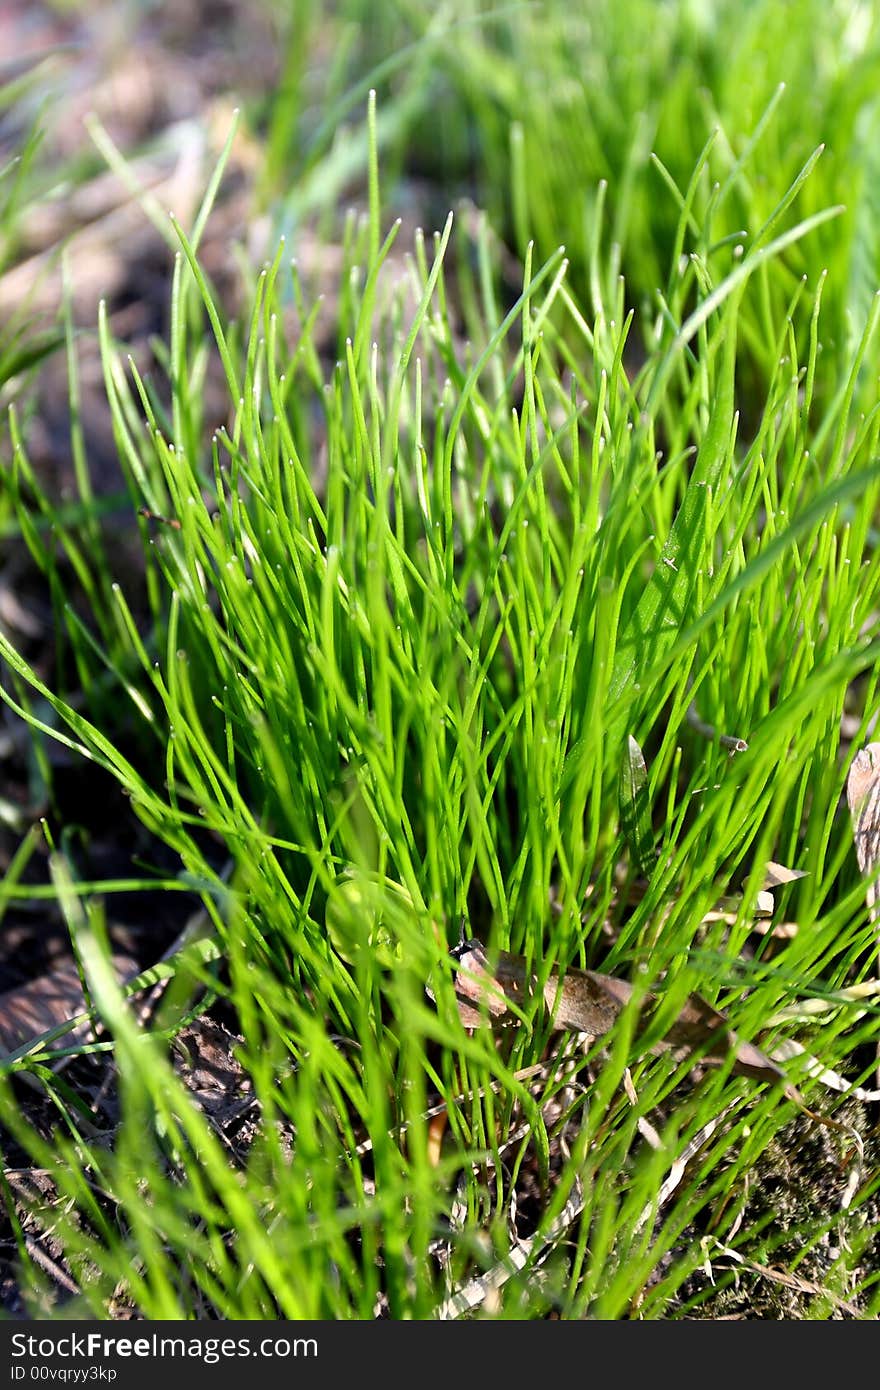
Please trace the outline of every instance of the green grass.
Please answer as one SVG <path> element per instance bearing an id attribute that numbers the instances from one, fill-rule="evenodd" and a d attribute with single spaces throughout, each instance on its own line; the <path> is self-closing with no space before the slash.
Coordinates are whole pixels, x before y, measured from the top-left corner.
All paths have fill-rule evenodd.
<path id="1" fill-rule="evenodd" d="M 739 343 L 743 388 L 763 401 L 776 371 L 775 347 L 780 326 L 802 274 L 814 289 L 823 270 L 828 270 L 818 382 L 822 393 L 836 391 L 876 291 L 878 209 L 876 204 L 878 19 L 871 5 L 798 0 L 794 7 L 769 0 L 696 5 L 630 0 L 613 7 L 560 0 L 500 6 L 453 0 L 439 11 L 400 0 L 369 7 L 354 1 L 344 6 L 298 6 L 290 11 L 286 76 L 268 112 L 267 186 L 285 195 L 277 218 L 285 228 L 349 181 L 362 135 L 342 122 L 373 84 L 379 91 L 385 167 L 434 177 L 477 202 L 521 257 L 534 238 L 541 260 L 563 243 L 572 262 L 574 286 L 590 317 L 615 305 L 617 271 L 624 272 L 629 302 L 651 319 L 678 324 L 707 281 L 720 279 L 738 249 L 766 238 L 779 199 L 821 148 L 819 167 L 798 192 L 798 218 L 843 203 L 846 212 L 756 278 L 743 306 Z M 332 46 L 336 62 L 308 72 L 302 56 L 309 39 Z M 605 206 L 606 253 L 594 255 Z M 757 420 L 748 394 L 740 403 L 752 430 Z M 799 352 L 804 356 L 808 317 L 798 324 Z"/>
<path id="2" fill-rule="evenodd" d="M 246 314 L 228 322 L 200 266 L 196 236 L 179 235 L 165 381 L 139 379 L 101 316 L 105 384 L 131 503 L 180 522 L 143 533 L 148 620 L 116 581 L 96 520 L 68 522 L 34 477 L 19 409 L 11 408 L 2 477 L 8 506 L 54 598 L 66 684 L 48 684 L 1 633 L 5 702 L 34 728 L 108 770 L 148 830 L 180 859 L 164 888 L 199 899 L 209 934 L 170 966 L 185 1001 L 197 979 L 237 1017 L 260 1120 L 257 1140 L 239 1166 L 172 1069 L 174 1011 L 140 1028 L 107 970 L 103 916 L 114 886 L 79 883 L 59 827 L 48 825 L 54 888 L 117 1065 L 121 1122 L 110 1143 L 39 1045 L 10 1059 L 0 1098 L 6 1129 L 59 1189 L 51 1221 L 82 1291 L 80 1310 L 104 1317 L 119 1289 L 144 1316 L 305 1317 L 431 1317 L 454 1289 L 507 1254 L 509 1202 L 532 1143 L 550 1225 L 573 1193 L 584 1203 L 566 1238 L 501 1289 L 501 1316 L 669 1317 L 700 1307 L 694 1276 L 727 1249 L 754 1265 L 797 1267 L 832 1244 L 823 1291 L 805 1299 L 803 1316 L 828 1317 L 841 1297 L 876 1317 L 880 1300 L 870 1260 L 877 1181 L 867 1169 L 848 1206 L 742 1222 L 750 1177 L 798 1114 L 779 1091 L 719 1069 L 690 1086 L 691 1060 L 649 1055 L 623 1019 L 590 1083 L 567 1096 L 559 1068 L 528 1084 L 516 1075 L 546 1055 L 547 1028 L 537 1016 L 502 1041 L 460 1025 L 444 955 L 460 928 L 529 957 L 538 971 L 583 964 L 640 981 L 664 996 L 657 1032 L 692 989 L 726 1010 L 743 1038 L 797 1035 L 824 1064 L 869 1085 L 876 1015 L 844 1003 L 821 1025 L 764 1028 L 783 1007 L 873 976 L 874 950 L 844 813 L 840 715 L 854 700 L 865 723 L 875 710 L 880 580 L 876 304 L 870 220 L 843 192 L 871 111 L 846 87 L 855 59 L 839 39 L 806 112 L 799 102 L 829 31 L 824 9 L 804 4 L 806 30 L 783 97 L 754 55 L 786 11 L 768 2 L 731 39 L 732 5 L 699 32 L 689 10 L 670 7 L 655 46 L 624 43 L 606 12 L 587 6 L 591 43 L 566 28 L 563 7 L 517 8 L 422 39 L 423 16 L 389 3 L 387 56 L 413 25 L 416 57 L 350 139 L 365 151 L 369 212 L 348 224 L 338 306 L 338 361 L 320 357 L 311 287 L 300 282 L 293 238 L 255 278 Z M 521 284 L 510 286 L 490 220 L 459 218 L 396 252 L 392 171 L 429 114 L 414 108 L 417 75 L 427 64 L 444 83 L 444 120 L 477 144 L 476 184 L 522 257 Z M 743 955 L 768 858 L 808 871 L 779 901 L 800 929 L 781 954 Z M 345 141 L 322 154 L 318 129 L 312 163 L 278 215 L 292 224 L 339 184 Z M 26 1072 L 59 1113 L 51 1144 L 26 1123 L 12 1081 Z M 644 750 L 648 784 L 637 833 L 624 833 L 630 737 Z M 656 1222 L 651 1204 L 691 1138 L 725 1112 Z M 205 419 L 202 382 L 216 353 L 228 387 L 228 418 Z M 308 105 L 293 79 L 268 124 L 268 152 L 279 160 L 283 121 Z M 654 861 L 645 896 L 628 906 L 615 873 L 628 860 Z M 22 1284 L 37 1311 L 51 1298 L 19 1227 Z M 450 1102 L 449 1135 L 437 1165 L 425 1113 L 437 1095 Z M 692 700 L 704 720 L 749 742 L 735 757 L 687 723 Z M 577 1140 L 561 1159 L 548 1100 L 578 1116 Z M 735 924 L 704 923 L 708 908 L 747 880 Z M 789 1065 L 814 1109 L 834 1111 L 834 1099 Z M 647 13 L 621 6 L 623 33 L 646 32 Z M 36 895 L 12 873 L 1 901 Z M 812 150 L 840 138 L 831 169 Z M 661 1128 L 657 1150 L 643 1140 L 645 1118 Z M 531 1128 L 507 1147 L 516 1114 Z M 448 1283 L 435 1253 L 449 1243 Z"/>

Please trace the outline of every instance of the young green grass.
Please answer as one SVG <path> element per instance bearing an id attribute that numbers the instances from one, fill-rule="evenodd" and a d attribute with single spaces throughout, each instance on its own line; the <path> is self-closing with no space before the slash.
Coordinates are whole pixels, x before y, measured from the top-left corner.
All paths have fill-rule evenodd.
<path id="1" fill-rule="evenodd" d="M 138 819 L 180 859 L 165 888 L 197 896 L 208 934 L 169 965 L 190 1008 L 195 980 L 223 1002 L 244 1037 L 236 1054 L 252 1088 L 258 1127 L 246 1152 L 227 1147 L 172 1065 L 179 1016 L 141 1024 L 108 970 L 104 920 L 114 887 L 83 883 L 55 834 L 52 881 L 118 1072 L 120 1125 L 108 1135 L 40 1044 L 10 1057 L 0 1095 L 5 1129 L 58 1190 L 50 1218 L 88 1313 L 105 1317 L 120 1298 L 146 1317 L 433 1317 L 457 1288 L 508 1256 L 510 1203 L 527 1168 L 542 1190 L 532 1268 L 510 1274 L 494 1305 L 502 1316 L 668 1317 L 701 1304 L 707 1261 L 724 1287 L 737 1260 L 766 1269 L 797 1235 L 790 1268 L 834 1245 L 803 1315 L 827 1316 L 845 1302 L 877 1314 L 876 1274 L 863 1252 L 876 1233 L 876 1179 L 864 1175 L 850 1201 L 798 1216 L 743 1222 L 751 1173 L 797 1121 L 826 1135 L 780 1092 L 721 1067 L 692 1085 L 693 1060 L 648 1052 L 691 990 L 726 1010 L 742 1038 L 755 1039 L 782 1008 L 817 993 L 838 1010 L 802 1036 L 821 1063 L 869 1085 L 876 1017 L 839 993 L 876 967 L 841 794 L 840 714 L 857 677 L 865 722 L 875 708 L 878 645 L 876 307 L 865 316 L 834 391 L 816 392 L 822 336 L 822 276 L 793 285 L 784 261 L 830 225 L 836 211 L 807 199 L 812 165 L 758 210 L 741 248 L 662 267 L 663 314 L 630 312 L 598 198 L 584 277 L 559 249 L 542 261 L 524 247 L 522 286 L 508 310 L 499 301 L 494 242 L 485 220 L 417 238 L 397 275 L 380 201 L 375 107 L 368 110 L 370 208 L 347 239 L 336 363 L 321 361 L 308 294 L 285 242 L 257 278 L 247 316 L 228 323 L 184 229 L 179 228 L 166 382 L 141 379 L 101 318 L 105 383 L 132 503 L 177 523 L 143 531 L 150 623 L 139 624 L 96 536 L 65 525 L 35 478 L 14 413 L 4 477 L 20 527 L 52 589 L 84 702 L 50 687 L 2 632 L 3 700 L 39 734 L 59 739 L 117 779 Z M 574 1073 L 522 1076 L 548 1053 L 547 1021 L 535 1012 L 498 1042 L 488 1027 L 468 1035 L 457 1014 L 446 953 L 461 920 L 491 946 L 523 952 L 539 976 L 575 964 L 619 974 L 663 996 L 647 1036 L 635 1038 L 633 1010 Z M 781 901 L 800 929 L 781 953 L 744 952 L 767 859 L 808 871 Z M 619 823 L 631 738 L 645 754 L 649 829 L 627 843 Z M 741 344 L 753 329 L 756 286 L 764 297 L 764 386 L 741 423 Z M 45 1314 L 51 1298 L 6 1191 L 27 1298 Z M 20 1073 L 37 1085 L 59 1112 L 51 1143 L 27 1123 Z M 208 356 L 217 353 L 229 393 L 226 419 L 205 419 L 202 388 Z M 694 222 L 702 245 L 713 237 L 694 198 L 670 199 L 678 246 Z M 630 901 L 617 880 L 628 855 L 652 861 L 645 894 Z M 749 743 L 735 756 L 687 722 L 693 701 L 704 721 Z M 437 1097 L 449 1103 L 448 1137 L 438 1162 L 426 1116 Z M 747 880 L 735 922 L 704 922 L 708 908 Z M 91 609 L 84 619 L 64 594 L 58 559 L 73 567 Z M 570 1197 L 582 1204 L 561 1245 L 540 1242 Z M 681 1186 L 658 1208 L 663 1182 L 702 1132 Z M 834 1111 L 835 1100 L 790 1063 L 813 1108 Z M 522 171 L 510 203 L 525 208 L 530 175 Z M 571 1148 L 559 1145 L 563 1118 L 577 1119 Z M 13 874 L 4 899 L 29 895 Z"/>
<path id="2" fill-rule="evenodd" d="M 557 0 L 493 7 L 476 0 L 458 0 L 438 11 L 401 0 L 346 5 L 343 15 L 319 5 L 278 15 L 289 41 L 281 97 L 269 108 L 266 183 L 283 197 L 282 226 L 345 184 L 361 135 L 345 121 L 372 85 L 379 90 L 385 168 L 434 178 L 474 199 L 521 257 L 532 240 L 541 261 L 564 243 L 588 317 L 615 303 L 617 275 L 624 273 L 629 303 L 674 325 L 684 317 L 676 305 L 693 302 L 694 287 L 731 249 L 767 239 L 780 192 L 796 187 L 799 172 L 823 149 L 818 168 L 798 191 L 798 219 L 840 203 L 846 212 L 755 278 L 739 318 L 741 409 L 751 434 L 776 371 L 776 341 L 801 274 L 812 288 L 828 272 L 817 388 L 823 399 L 838 388 L 875 294 L 878 243 L 877 134 L 878 19 L 872 7 L 839 0 L 758 0 L 745 11 L 736 0 L 701 6 L 622 0 L 612 8 Z M 302 62 L 309 40 L 331 46 L 336 57 L 329 72 Z M 796 319 L 799 359 L 806 360 L 809 314 Z M 607 254 L 597 258 L 594 244 L 601 225 Z"/>

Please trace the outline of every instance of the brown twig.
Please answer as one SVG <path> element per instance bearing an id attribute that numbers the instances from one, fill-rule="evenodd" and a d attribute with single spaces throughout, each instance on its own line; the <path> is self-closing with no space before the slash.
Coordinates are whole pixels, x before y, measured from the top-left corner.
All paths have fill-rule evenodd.
<path id="1" fill-rule="evenodd" d="M 719 745 L 733 752 L 745 752 L 748 748 L 748 742 L 739 736 L 722 733 L 718 734 L 715 727 L 701 718 L 697 709 L 695 700 L 692 700 L 686 712 L 686 719 L 689 725 L 700 735 L 710 741 L 718 741 Z"/>

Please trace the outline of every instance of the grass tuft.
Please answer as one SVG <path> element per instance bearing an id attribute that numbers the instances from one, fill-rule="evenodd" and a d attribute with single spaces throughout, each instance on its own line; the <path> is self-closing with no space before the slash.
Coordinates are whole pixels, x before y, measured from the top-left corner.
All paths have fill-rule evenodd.
<path id="1" fill-rule="evenodd" d="M 140 597 L 115 573 L 75 425 L 78 511 L 71 520 L 39 480 L 18 407 L 10 408 L 0 507 L 49 586 L 64 677 L 52 680 L 0 629 L 1 699 L 34 733 L 103 768 L 176 867 L 97 883 L 80 879 L 70 846 L 48 826 L 53 883 L 100 1032 L 69 1040 L 78 1065 L 96 1065 L 112 1043 L 120 1111 L 112 1128 L 97 1120 L 44 1037 L 4 1059 L 0 1108 L 17 1159 L 46 1169 L 59 1197 L 51 1218 L 85 1313 L 103 1317 L 121 1300 L 144 1317 L 426 1318 L 517 1248 L 515 1231 L 537 1238 L 492 1305 L 504 1316 L 668 1317 L 696 1313 L 711 1291 L 732 1289 L 736 1272 L 810 1266 L 808 1316 L 877 1315 L 876 1281 L 864 1265 L 876 1228 L 877 1180 L 866 1170 L 843 1205 L 817 1189 L 802 1208 L 773 1208 L 768 1196 L 792 1126 L 828 1165 L 845 1149 L 774 1087 L 649 1049 L 693 990 L 727 1013 L 738 1034 L 765 1047 L 795 1035 L 824 1066 L 870 1086 L 876 1007 L 844 991 L 875 974 L 875 949 L 841 800 L 847 770 L 840 716 L 854 708 L 862 743 L 877 703 L 877 299 L 868 294 L 868 203 L 838 206 L 845 148 L 818 156 L 833 78 L 818 82 L 806 117 L 755 52 L 766 39 L 736 6 L 676 10 L 653 47 L 611 43 L 645 12 L 635 3 L 582 17 L 582 46 L 555 1 L 458 19 L 468 42 L 395 4 L 387 12 L 413 30 L 413 65 L 383 70 L 396 95 L 368 100 L 363 132 L 368 211 L 350 221 L 339 275 L 335 357 L 318 338 L 320 307 L 281 238 L 233 320 L 199 255 L 229 144 L 189 232 L 178 222 L 168 340 L 149 376 L 136 368 L 102 308 L 98 330 L 106 400 L 146 572 Z M 464 921 L 467 934 L 524 955 L 543 984 L 552 968 L 601 968 L 662 996 L 648 1034 L 636 1037 L 631 1009 L 605 1044 L 546 1067 L 550 1029 L 533 1007 L 502 1037 L 461 1024 L 447 953 Z M 407 105 L 429 57 L 465 130 L 480 130 L 479 171 L 498 200 L 494 218 L 450 215 L 433 238 L 387 221 L 379 150 L 423 126 Z M 106 918 L 116 892 L 191 893 L 200 911 L 199 937 L 127 991 L 109 967 Z M 241 1034 L 233 1052 L 252 1133 L 230 1140 L 192 1089 L 187 1030 L 210 1003 Z M 289 91 L 268 125 L 269 171 L 282 165 L 284 123 L 308 119 L 301 49 L 289 44 Z M 767 861 L 807 871 L 777 894 L 774 922 L 796 921 L 791 940 L 755 932 Z M 304 171 L 285 213 L 294 223 L 323 179 L 335 187 L 346 145 Z M 29 1306 L 45 1312 L 52 1296 L 32 1262 L 7 1188 Z M 817 67 L 828 7 L 805 5 L 802 72 Z M 31 831 L 0 892 L 0 904 L 41 899 L 21 874 L 36 837 Z M 51 1136 L 31 1126 L 19 1101 L 27 1081 L 57 1113 Z M 843 103 L 827 139 L 865 140 L 868 118 Z M 817 1111 L 839 1104 L 795 1059 L 790 1074 Z M 147 1020 L 134 1003 L 144 984 L 172 980 L 168 1000 Z M 780 1022 L 810 995 L 834 1002 L 821 1023 Z M 77 339 L 66 327 L 72 419 L 77 420 Z M 205 406 L 208 372 L 224 383 L 223 408 Z M 543 1193 L 516 1229 L 510 1200 Z M 548 1238 L 571 1200 L 580 1205 L 561 1240 Z M 515 287 L 498 234 L 522 257 Z M 428 1112 L 449 1108 L 441 1150 Z M 735 137 L 727 104 L 742 94 Z"/>

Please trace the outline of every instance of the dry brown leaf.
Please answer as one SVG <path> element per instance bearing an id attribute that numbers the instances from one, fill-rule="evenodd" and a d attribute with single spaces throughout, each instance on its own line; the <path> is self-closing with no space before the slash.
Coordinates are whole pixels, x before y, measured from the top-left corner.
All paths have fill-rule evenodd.
<path id="1" fill-rule="evenodd" d="M 870 877 L 866 895 L 871 918 L 876 922 L 879 916 L 877 870 L 880 865 L 880 742 L 871 742 L 857 753 L 850 768 L 847 784 L 847 797 L 851 815 L 857 860 L 862 874 Z"/>
<path id="2" fill-rule="evenodd" d="M 31 981 L 0 993 L 0 1046 L 11 1051 L 74 1018 L 85 1010 L 86 1002 L 75 963 L 70 959 Z M 113 957 L 119 980 L 127 980 L 137 973 L 137 962 L 121 954 Z M 56 1041 L 55 1046 L 68 1046 L 74 1038 L 71 1033 Z"/>
<path id="3" fill-rule="evenodd" d="M 762 883 L 762 888 L 768 890 L 807 876 L 807 871 L 792 869 L 773 861 L 768 861 L 765 867 L 764 877 Z"/>
<path id="4" fill-rule="evenodd" d="M 512 1021 L 514 1010 L 522 1010 L 537 987 L 536 977 L 527 971 L 524 958 L 500 950 L 490 961 L 481 943 L 471 939 L 452 951 L 459 967 L 455 982 L 460 1016 L 467 1027 L 483 1026 L 488 1022 Z M 766 1082 L 784 1081 L 787 1094 L 801 1104 L 798 1091 L 788 1082 L 784 1070 L 753 1044 L 740 1040 L 723 1015 L 694 993 L 690 995 L 658 1047 L 698 1049 L 709 1045 L 709 1052 L 700 1059 L 716 1065 L 732 1054 L 734 1071 Z M 543 990 L 544 1003 L 555 1027 L 580 1031 L 595 1039 L 608 1032 L 634 993 L 632 984 L 616 977 L 592 971 L 569 968 L 560 984 L 558 973 L 552 971 Z M 639 1009 L 644 1026 L 658 1000 L 648 993 Z"/>

